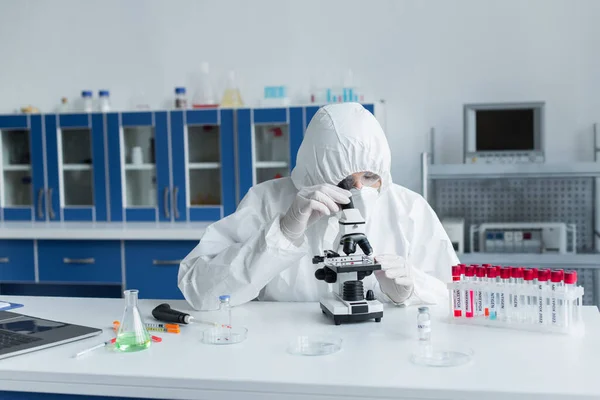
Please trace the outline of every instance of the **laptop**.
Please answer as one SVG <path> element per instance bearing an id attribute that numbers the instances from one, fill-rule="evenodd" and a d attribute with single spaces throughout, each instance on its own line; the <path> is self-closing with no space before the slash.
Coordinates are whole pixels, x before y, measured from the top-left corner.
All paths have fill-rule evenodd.
<path id="1" fill-rule="evenodd" d="M 103 331 L 100 329 L 43 319 L 31 316 L 5 311 L 0 311 L 0 359 L 14 356 L 35 351 L 54 346 L 98 335 Z"/>

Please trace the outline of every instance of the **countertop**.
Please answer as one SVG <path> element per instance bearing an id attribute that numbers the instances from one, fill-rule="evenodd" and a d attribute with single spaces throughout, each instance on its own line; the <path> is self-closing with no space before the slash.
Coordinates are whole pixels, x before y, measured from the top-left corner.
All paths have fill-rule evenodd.
<path id="1" fill-rule="evenodd" d="M 475 352 L 471 364 L 450 368 L 430 368 L 413 365 L 408 358 L 416 346 L 416 308 L 386 307 L 382 323 L 369 322 L 335 326 L 321 312 L 317 303 L 286 303 L 252 302 L 233 309 L 233 323 L 247 327 L 249 331 L 247 340 L 241 344 L 225 346 L 205 345 L 199 341 L 200 333 L 207 325 L 194 324 L 182 327 L 182 334 L 161 334 L 163 341 L 140 353 L 119 354 L 106 348 L 77 359 L 72 356 L 79 351 L 112 337 L 111 322 L 121 318 L 124 302 L 120 299 L 92 299 L 2 296 L 0 300 L 23 303 L 25 307 L 14 311 L 40 317 L 105 328 L 104 334 L 99 336 L 11 358 L 0 360 L 0 390 L 92 395 L 182 399 L 322 400 L 407 399 L 583 399 L 600 399 L 600 381 L 596 370 L 600 351 L 600 314 L 596 307 L 584 307 L 583 314 L 587 333 L 580 337 L 456 325 L 445 322 L 446 307 L 433 308 L 432 333 L 434 342 L 444 341 L 469 345 Z M 295 356 L 286 352 L 287 343 L 298 334 L 332 333 L 343 339 L 342 351 L 334 354 L 320 357 Z M 151 321 L 150 311 L 160 301 L 140 301 L 140 309 L 144 318 Z M 174 309 L 190 310 L 184 301 L 169 301 Z M 190 312 L 199 318 L 211 320 L 212 313 Z"/>
<path id="2" fill-rule="evenodd" d="M 73 240 L 199 240 L 204 232 L 211 222 L 196 222 L 192 223 L 178 222 L 130 222 L 126 223 L 112 222 L 1 222 L 0 227 L 0 239 L 29 239 L 38 240 L 42 239 Z"/>

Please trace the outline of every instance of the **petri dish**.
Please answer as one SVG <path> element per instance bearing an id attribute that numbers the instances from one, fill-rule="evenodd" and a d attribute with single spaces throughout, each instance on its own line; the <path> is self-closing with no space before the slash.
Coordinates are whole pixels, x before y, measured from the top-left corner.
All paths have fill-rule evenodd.
<path id="1" fill-rule="evenodd" d="M 341 349 L 342 339 L 337 337 L 329 336 L 298 336 L 289 342 L 287 350 L 290 354 L 309 356 L 320 356 L 332 354 L 337 352 Z"/>
<path id="2" fill-rule="evenodd" d="M 432 345 L 434 346 L 421 347 L 411 355 L 411 360 L 414 364 L 433 367 L 450 367 L 463 365 L 469 363 L 472 359 L 474 353 L 472 349 L 468 348 L 453 347 L 444 345 Z"/>
<path id="3" fill-rule="evenodd" d="M 206 344 L 221 345 L 227 345 L 241 343 L 246 339 L 248 330 L 243 327 L 232 327 L 231 329 L 227 328 L 217 327 L 213 327 L 203 331 L 201 334 L 201 341 Z"/>

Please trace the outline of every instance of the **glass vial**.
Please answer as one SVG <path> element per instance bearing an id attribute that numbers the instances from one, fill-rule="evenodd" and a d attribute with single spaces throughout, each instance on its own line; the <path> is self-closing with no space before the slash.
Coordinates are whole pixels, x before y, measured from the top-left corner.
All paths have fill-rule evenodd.
<path id="1" fill-rule="evenodd" d="M 102 112 L 108 112 L 110 111 L 110 107 L 109 92 L 108 90 L 100 90 L 99 93 L 99 110 Z"/>
<path id="2" fill-rule="evenodd" d="M 210 77 L 209 70 L 209 65 L 207 62 L 203 62 L 200 67 L 200 72 L 196 86 L 194 96 L 192 102 L 192 108 L 213 108 L 218 106 L 218 104 Z"/>
<path id="3" fill-rule="evenodd" d="M 186 109 L 187 107 L 187 100 L 186 91 L 185 87 L 176 87 L 175 90 L 175 108 L 178 109 Z"/>
<path id="4" fill-rule="evenodd" d="M 151 338 L 145 326 L 138 309 L 138 290 L 127 290 L 124 292 L 126 304 L 125 310 L 118 330 L 115 344 L 115 348 L 122 352 L 133 352 L 143 350 L 151 346 Z"/>
<path id="5" fill-rule="evenodd" d="M 92 97 L 92 91 L 86 90 L 85 90 L 81 92 L 82 110 L 85 112 L 92 112 L 93 110 Z"/>
<path id="6" fill-rule="evenodd" d="M 431 339 L 431 324 L 429 311 L 429 307 L 419 307 L 418 310 L 417 322 L 419 342 L 425 343 L 429 343 Z"/>
<path id="7" fill-rule="evenodd" d="M 230 295 L 223 295 L 219 297 L 220 303 L 219 310 L 219 323 L 221 328 L 231 329 L 231 316 Z"/>

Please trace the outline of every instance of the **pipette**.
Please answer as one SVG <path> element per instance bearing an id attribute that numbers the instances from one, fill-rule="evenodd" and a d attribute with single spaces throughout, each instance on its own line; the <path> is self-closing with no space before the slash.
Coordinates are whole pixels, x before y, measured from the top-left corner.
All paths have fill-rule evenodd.
<path id="1" fill-rule="evenodd" d="M 183 312 L 172 309 L 169 304 L 164 303 L 159 305 L 153 309 L 152 314 L 154 317 L 156 319 L 163 322 L 181 324 L 198 323 L 211 325 L 216 326 L 218 325 L 216 323 L 207 321 L 199 320 L 188 314 Z"/>

